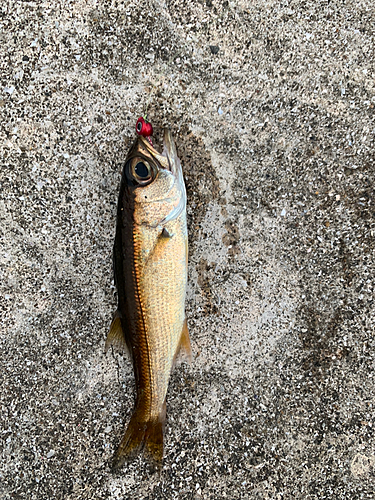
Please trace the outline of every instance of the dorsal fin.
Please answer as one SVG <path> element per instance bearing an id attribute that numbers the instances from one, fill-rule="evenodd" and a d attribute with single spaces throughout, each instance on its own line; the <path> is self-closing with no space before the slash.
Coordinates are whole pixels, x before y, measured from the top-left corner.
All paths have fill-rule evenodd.
<path id="1" fill-rule="evenodd" d="M 117 310 L 113 319 L 106 339 L 105 346 L 105 353 L 107 352 L 110 346 L 114 346 L 117 350 L 122 351 L 127 351 L 127 346 L 125 336 L 122 328 L 120 314 Z"/>

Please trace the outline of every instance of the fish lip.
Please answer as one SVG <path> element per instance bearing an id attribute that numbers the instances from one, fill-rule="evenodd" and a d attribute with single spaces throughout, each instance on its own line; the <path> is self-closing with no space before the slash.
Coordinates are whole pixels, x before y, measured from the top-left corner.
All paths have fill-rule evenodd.
<path id="1" fill-rule="evenodd" d="M 156 156 L 160 155 L 147 139 L 142 136 L 140 136 L 136 138 L 136 139 L 133 143 L 128 153 L 127 158 L 127 159 L 137 155 L 138 153 L 142 154 L 142 150 L 144 150 L 148 153 Z"/>

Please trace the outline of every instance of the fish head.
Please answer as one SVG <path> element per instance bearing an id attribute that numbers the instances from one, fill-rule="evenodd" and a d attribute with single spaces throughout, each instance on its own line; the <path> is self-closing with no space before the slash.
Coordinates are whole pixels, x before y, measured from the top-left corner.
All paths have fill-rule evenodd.
<path id="1" fill-rule="evenodd" d="M 162 153 L 158 152 L 144 136 L 137 137 L 127 156 L 123 173 L 126 186 L 124 195 L 129 199 L 127 205 L 133 207 L 133 219 L 136 224 L 142 224 L 152 227 L 156 227 L 176 218 L 186 208 L 186 193 L 181 166 L 170 130 L 164 129 L 164 148 Z"/>

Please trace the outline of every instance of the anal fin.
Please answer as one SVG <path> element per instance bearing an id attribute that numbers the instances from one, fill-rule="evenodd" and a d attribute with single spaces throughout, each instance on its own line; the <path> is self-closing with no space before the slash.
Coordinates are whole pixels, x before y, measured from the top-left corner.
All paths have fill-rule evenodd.
<path id="1" fill-rule="evenodd" d="M 106 339 L 105 346 L 105 354 L 111 345 L 120 351 L 126 351 L 127 347 L 124 333 L 122 328 L 120 315 L 118 311 L 116 311 L 115 315 L 112 321 L 109 332 Z"/>
<path id="2" fill-rule="evenodd" d="M 179 346 L 177 350 L 177 355 L 176 357 L 183 353 L 189 363 L 193 362 L 192 361 L 192 355 L 190 338 L 188 330 L 187 321 L 185 317 L 181 334 Z"/>

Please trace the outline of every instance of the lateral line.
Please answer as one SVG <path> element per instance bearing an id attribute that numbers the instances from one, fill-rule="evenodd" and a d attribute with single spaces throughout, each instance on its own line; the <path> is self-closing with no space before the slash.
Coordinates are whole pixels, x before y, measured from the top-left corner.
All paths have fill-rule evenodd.
<path id="1" fill-rule="evenodd" d="M 150 347 L 148 339 L 143 307 L 142 301 L 141 299 L 139 283 L 140 279 L 139 267 L 137 258 L 140 254 L 139 249 L 139 244 L 135 234 L 135 229 L 134 227 L 133 234 L 134 261 L 135 283 L 136 287 L 137 301 L 140 313 L 141 320 L 143 328 L 143 337 L 145 341 L 147 361 L 148 373 L 150 396 L 150 404 L 149 413 L 151 413 L 152 403 L 153 402 L 152 385 L 151 361 L 150 358 Z M 134 244 L 137 240 L 137 245 Z"/>

